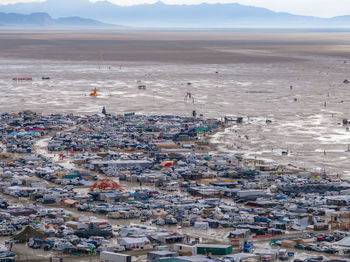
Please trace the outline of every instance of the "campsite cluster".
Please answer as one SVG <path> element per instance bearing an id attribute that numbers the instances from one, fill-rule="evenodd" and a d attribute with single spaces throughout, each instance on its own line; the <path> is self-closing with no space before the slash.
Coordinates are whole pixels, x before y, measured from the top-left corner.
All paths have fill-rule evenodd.
<path id="1" fill-rule="evenodd" d="M 0 131 L 2 152 L 0 156 L 0 209 L 0 235 L 9 237 L 5 249 L 0 251 L 0 257 L 14 259 L 16 246 L 25 243 L 30 248 L 56 251 L 63 255 L 85 254 L 94 255 L 99 252 L 101 261 L 128 261 L 135 250 L 142 250 L 149 261 L 245 261 L 249 260 L 262 261 L 288 260 L 300 251 L 307 252 L 308 261 L 320 261 L 320 256 L 332 256 L 344 259 L 350 251 L 350 239 L 347 233 L 350 227 L 350 184 L 326 174 L 316 174 L 291 166 L 268 165 L 255 159 L 247 160 L 238 155 L 212 153 L 213 149 L 206 138 L 217 129 L 227 126 L 229 121 L 208 120 L 201 117 L 151 116 L 128 114 L 118 116 L 108 115 L 104 109 L 103 114 L 88 116 L 60 115 L 41 115 L 31 112 L 0 115 Z M 38 153 L 38 141 L 47 141 L 44 147 L 46 154 Z"/>

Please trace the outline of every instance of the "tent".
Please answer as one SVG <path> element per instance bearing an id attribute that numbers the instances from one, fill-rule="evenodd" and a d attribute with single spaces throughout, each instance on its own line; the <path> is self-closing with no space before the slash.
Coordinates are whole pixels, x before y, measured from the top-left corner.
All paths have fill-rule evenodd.
<path id="1" fill-rule="evenodd" d="M 137 248 L 143 248 L 148 245 L 150 245 L 150 242 L 148 238 L 146 237 L 135 238 L 125 237 L 126 238 L 122 238 L 118 239 L 120 246 L 123 246 L 128 249 Z"/>
<path id="2" fill-rule="evenodd" d="M 201 230 L 205 230 L 209 229 L 209 223 L 207 222 L 195 222 L 194 227 L 196 229 Z"/>
<path id="3" fill-rule="evenodd" d="M 248 236 L 249 236 L 250 232 L 250 230 L 248 229 L 236 229 L 230 232 L 228 237 L 231 238 L 244 238 Z"/>
<path id="4" fill-rule="evenodd" d="M 341 240 L 333 243 L 333 245 L 339 246 L 350 247 L 350 237 L 346 237 Z"/>
<path id="5" fill-rule="evenodd" d="M 94 191 L 101 190 L 105 191 L 108 190 L 124 190 L 118 183 L 110 179 L 100 179 L 91 187 L 90 191 Z"/>
<path id="6" fill-rule="evenodd" d="M 42 232 L 39 231 L 35 229 L 31 226 L 28 226 L 20 232 L 14 236 L 14 239 L 17 240 L 22 243 L 26 242 L 31 238 L 37 238 L 42 239 L 46 237 L 46 235 Z"/>

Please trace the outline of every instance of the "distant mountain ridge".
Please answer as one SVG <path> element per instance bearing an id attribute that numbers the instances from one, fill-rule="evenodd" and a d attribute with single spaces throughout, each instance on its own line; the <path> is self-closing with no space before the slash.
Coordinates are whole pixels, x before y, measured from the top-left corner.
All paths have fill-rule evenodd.
<path id="1" fill-rule="evenodd" d="M 343 28 L 350 27 L 350 16 L 345 16 L 330 18 L 321 18 L 309 16 L 303 16 L 280 12 L 276 12 L 263 8 L 241 5 L 236 3 L 232 4 L 210 4 L 186 5 L 169 5 L 159 2 L 152 4 L 143 4 L 131 6 L 119 6 L 106 1 L 100 1 L 93 3 L 88 0 L 47 0 L 46 2 L 36 3 L 20 3 L 0 6 L 0 12 L 13 13 L 29 14 L 37 12 L 47 13 L 55 17 L 86 17 L 106 23 L 119 24 L 126 26 L 147 27 L 177 27 L 200 28 L 309 28 Z"/>
<path id="2" fill-rule="evenodd" d="M 107 25 L 95 20 L 78 17 L 63 17 L 55 19 L 50 16 L 49 14 L 45 13 L 33 13 L 26 15 L 15 13 L 0 13 L 0 26 L 28 26 L 51 27 L 72 27 L 76 26 L 83 27 L 102 27 Z"/>

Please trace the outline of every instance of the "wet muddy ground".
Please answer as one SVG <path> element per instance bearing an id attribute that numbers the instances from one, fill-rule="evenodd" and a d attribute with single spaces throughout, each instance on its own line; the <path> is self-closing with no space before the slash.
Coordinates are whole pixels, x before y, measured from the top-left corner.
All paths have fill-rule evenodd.
<path id="1" fill-rule="evenodd" d="M 87 114 L 100 113 L 104 105 L 113 114 L 132 112 L 151 114 L 171 114 L 190 115 L 194 109 L 205 117 L 244 116 L 244 123 L 217 134 L 213 142 L 218 143 L 220 151 L 244 153 L 246 157 L 277 160 L 282 163 L 300 166 L 320 172 L 324 170 L 334 175 L 338 174 L 346 176 L 350 171 L 348 146 L 350 142 L 350 134 L 342 124 L 342 119 L 349 118 L 350 106 L 350 85 L 342 83 L 346 77 L 350 79 L 350 64 L 336 58 L 310 57 L 308 61 L 264 64 L 241 63 L 237 64 L 172 64 L 151 62 L 147 63 L 133 62 L 125 63 L 115 62 L 103 63 L 99 61 L 93 62 L 30 60 L 0 60 L 0 87 L 3 94 L 0 98 L 0 110 L 15 112 L 28 109 L 46 113 L 64 113 Z M 13 81 L 12 77 L 33 77 L 33 81 Z M 99 97 L 90 97 L 89 94 L 96 87 L 98 91 Z M 146 85 L 146 90 L 139 90 L 137 80 Z M 192 94 L 194 101 L 184 99 L 188 92 Z M 41 80 L 41 76 L 49 76 L 52 80 Z M 289 151 L 289 156 L 282 156 L 281 151 Z M 272 120 L 267 125 L 266 120 Z"/>

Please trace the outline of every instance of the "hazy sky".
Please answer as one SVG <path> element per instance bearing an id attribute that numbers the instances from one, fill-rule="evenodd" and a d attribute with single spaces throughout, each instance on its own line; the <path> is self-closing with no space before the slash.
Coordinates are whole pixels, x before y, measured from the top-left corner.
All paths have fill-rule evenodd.
<path id="1" fill-rule="evenodd" d="M 330 17 L 342 15 L 350 15 L 350 0 L 163 0 L 163 2 L 170 4 L 196 4 L 204 2 L 209 3 L 239 3 L 243 4 L 256 6 L 263 7 L 276 11 L 290 12 L 291 13 L 305 15 L 310 15 L 324 17 Z M 153 3 L 158 0 L 108 0 L 111 2 L 122 5 L 130 5 L 142 3 Z M 0 0 L 0 4 L 6 4 L 20 2 L 34 2 L 35 0 Z M 35 1 L 40 3 L 40 0 Z M 97 0 L 90 0 L 95 1 Z"/>

